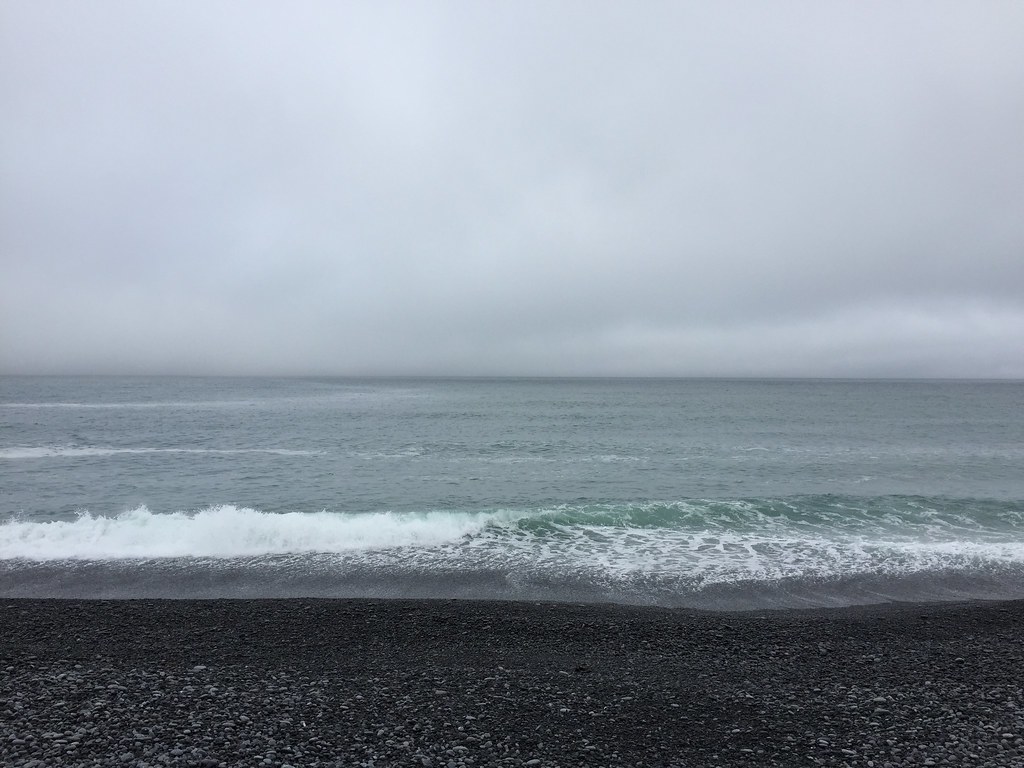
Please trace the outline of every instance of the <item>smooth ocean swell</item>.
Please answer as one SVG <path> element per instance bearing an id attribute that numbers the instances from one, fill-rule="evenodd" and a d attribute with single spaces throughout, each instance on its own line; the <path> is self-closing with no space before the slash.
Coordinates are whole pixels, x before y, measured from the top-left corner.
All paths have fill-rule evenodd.
<path id="1" fill-rule="evenodd" d="M 664 504 L 593 505 L 469 512 L 433 511 L 418 513 L 270 513 L 224 505 L 189 513 L 157 514 L 142 507 L 111 518 L 83 513 L 76 520 L 37 522 L 17 518 L 0 526 L 0 552 L 8 594 L 62 592 L 61 583 L 105 594 L 161 594 L 171 596 L 253 594 L 414 595 L 606 600 L 668 604 L 725 603 L 729 605 L 826 604 L 891 600 L 1024 595 L 1024 547 L 1021 506 L 1007 502 L 890 497 L 864 499 L 824 496 L 784 500 L 686 501 Z"/>

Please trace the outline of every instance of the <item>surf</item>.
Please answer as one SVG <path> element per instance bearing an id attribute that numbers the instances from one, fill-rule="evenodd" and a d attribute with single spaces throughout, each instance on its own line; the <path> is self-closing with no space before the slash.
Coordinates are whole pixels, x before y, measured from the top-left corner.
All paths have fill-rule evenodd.
<path id="1" fill-rule="evenodd" d="M 690 500 L 475 510 L 378 511 L 361 513 L 265 511 L 227 504 L 192 511 L 154 512 L 144 506 L 108 516 L 84 511 L 65 520 L 34 520 L 21 516 L 0 524 L 0 558 L 11 590 L 27 589 L 43 573 L 79 574 L 84 585 L 123 579 L 151 585 L 141 592 L 191 596 L 199 573 L 215 595 L 226 596 L 239 589 L 259 589 L 273 594 L 449 596 L 562 599 L 684 605 L 718 602 L 734 606 L 786 600 L 822 605 L 845 601 L 998 595 L 1024 589 L 1024 542 L 1018 536 L 1022 510 L 1016 503 L 987 500 L 892 497 L 865 498 L 814 496 L 788 499 Z M 43 591 L 65 589 L 51 578 Z M 87 574 L 105 573 L 98 582 Z"/>

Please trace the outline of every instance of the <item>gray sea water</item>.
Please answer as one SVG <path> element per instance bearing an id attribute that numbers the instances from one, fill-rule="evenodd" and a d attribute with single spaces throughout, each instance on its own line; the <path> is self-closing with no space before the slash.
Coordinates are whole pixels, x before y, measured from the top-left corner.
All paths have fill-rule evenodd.
<path id="1" fill-rule="evenodd" d="M 1024 596 L 1024 382 L 939 381 L 518 379 L 301 379 L 0 377 L 0 596 L 411 596 L 612 601 L 726 609 Z"/>

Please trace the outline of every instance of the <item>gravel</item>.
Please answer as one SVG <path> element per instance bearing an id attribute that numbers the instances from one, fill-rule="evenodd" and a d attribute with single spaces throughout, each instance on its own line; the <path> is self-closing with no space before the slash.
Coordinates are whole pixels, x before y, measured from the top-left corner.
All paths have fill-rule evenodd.
<path id="1" fill-rule="evenodd" d="M 473 766 L 848 766 L 1024 766 L 1024 602 L 919 605 L 733 614 L 597 605 L 395 600 L 54 601 L 0 600 L 0 764 L 7 766 L 423 766 L 430 768 Z"/>

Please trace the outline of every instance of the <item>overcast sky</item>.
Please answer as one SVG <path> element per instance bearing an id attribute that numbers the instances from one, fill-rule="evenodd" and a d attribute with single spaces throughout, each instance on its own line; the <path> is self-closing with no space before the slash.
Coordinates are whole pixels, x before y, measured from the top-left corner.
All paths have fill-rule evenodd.
<path id="1" fill-rule="evenodd" d="M 64 373 L 963 376 L 1024 378 L 1024 2 L 401 2 L 147 2 L 0 0 L 0 373 Z"/>

